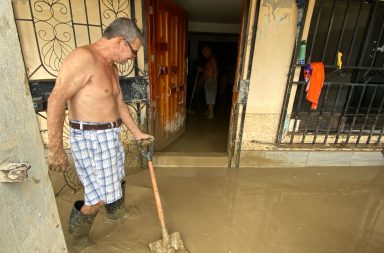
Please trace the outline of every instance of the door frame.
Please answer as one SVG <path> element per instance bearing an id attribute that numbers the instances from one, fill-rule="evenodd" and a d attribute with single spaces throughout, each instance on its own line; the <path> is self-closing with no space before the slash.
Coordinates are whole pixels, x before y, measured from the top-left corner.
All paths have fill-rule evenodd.
<path id="1" fill-rule="evenodd" d="M 237 60 L 235 81 L 233 85 L 232 105 L 231 111 L 227 150 L 228 160 L 228 167 L 239 167 L 241 147 L 243 134 L 246 108 L 249 86 L 249 81 L 251 73 L 256 37 L 256 30 L 258 22 L 260 7 L 260 0 L 243 0 L 242 8 L 241 31 L 239 38 L 239 43 Z M 145 0 L 146 18 L 147 32 L 146 36 L 148 55 L 148 67 L 150 103 L 150 112 L 151 132 L 154 133 L 155 120 L 154 109 L 156 106 L 156 101 L 153 93 L 152 84 L 156 82 L 155 65 L 154 57 L 155 45 L 153 30 L 154 24 L 154 13 L 153 2 L 156 0 Z M 188 43 L 186 39 L 186 48 Z"/>
<path id="2" fill-rule="evenodd" d="M 245 118 L 251 73 L 254 53 L 260 8 L 260 0 L 243 0 L 242 15 L 241 32 L 240 36 L 237 61 L 235 82 L 233 88 L 232 105 L 228 138 L 228 167 L 238 168 L 240 164 L 240 158 L 243 135 Z"/>

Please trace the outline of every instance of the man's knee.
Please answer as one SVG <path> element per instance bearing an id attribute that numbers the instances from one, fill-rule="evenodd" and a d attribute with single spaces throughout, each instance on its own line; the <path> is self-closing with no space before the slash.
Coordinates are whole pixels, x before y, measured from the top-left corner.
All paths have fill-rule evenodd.
<path id="1" fill-rule="evenodd" d="M 85 214 L 95 214 L 103 207 L 104 203 L 101 201 L 97 203 L 97 204 L 89 206 L 87 205 L 83 205 L 82 209 L 81 207 L 81 212 Z"/>

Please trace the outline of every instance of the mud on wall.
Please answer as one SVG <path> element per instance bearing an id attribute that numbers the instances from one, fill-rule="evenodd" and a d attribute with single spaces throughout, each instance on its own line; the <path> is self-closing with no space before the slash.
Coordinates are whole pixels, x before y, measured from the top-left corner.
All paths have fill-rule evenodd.
<path id="1" fill-rule="evenodd" d="M 31 164 L 28 179 L 21 183 L 0 183 L 1 212 L 0 221 L 0 244 L 1 252 L 67 252 L 61 225 L 44 155 L 42 142 L 40 136 L 32 101 L 25 72 L 10 0 L 0 1 L 0 52 L 2 56 L 0 60 L 0 67 L 2 75 L 0 98 L 0 163 L 13 162 L 25 162 Z"/>

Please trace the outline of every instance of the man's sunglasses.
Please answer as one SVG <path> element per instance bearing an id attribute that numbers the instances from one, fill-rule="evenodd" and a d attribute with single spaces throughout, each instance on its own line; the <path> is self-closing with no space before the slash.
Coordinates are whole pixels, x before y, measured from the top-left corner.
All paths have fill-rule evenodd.
<path id="1" fill-rule="evenodd" d="M 129 42 L 124 38 L 122 39 L 126 42 L 130 49 L 132 53 L 132 56 L 135 57 L 137 56 L 138 50 L 134 50 Z"/>

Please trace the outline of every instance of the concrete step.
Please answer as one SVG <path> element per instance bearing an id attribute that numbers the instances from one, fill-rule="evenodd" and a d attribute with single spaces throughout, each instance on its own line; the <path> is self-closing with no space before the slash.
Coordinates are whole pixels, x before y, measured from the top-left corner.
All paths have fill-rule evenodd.
<path id="1" fill-rule="evenodd" d="M 206 153 L 184 152 L 155 152 L 154 156 L 153 161 L 155 167 L 228 167 L 228 158 L 227 153 L 223 152 L 210 152 Z"/>

